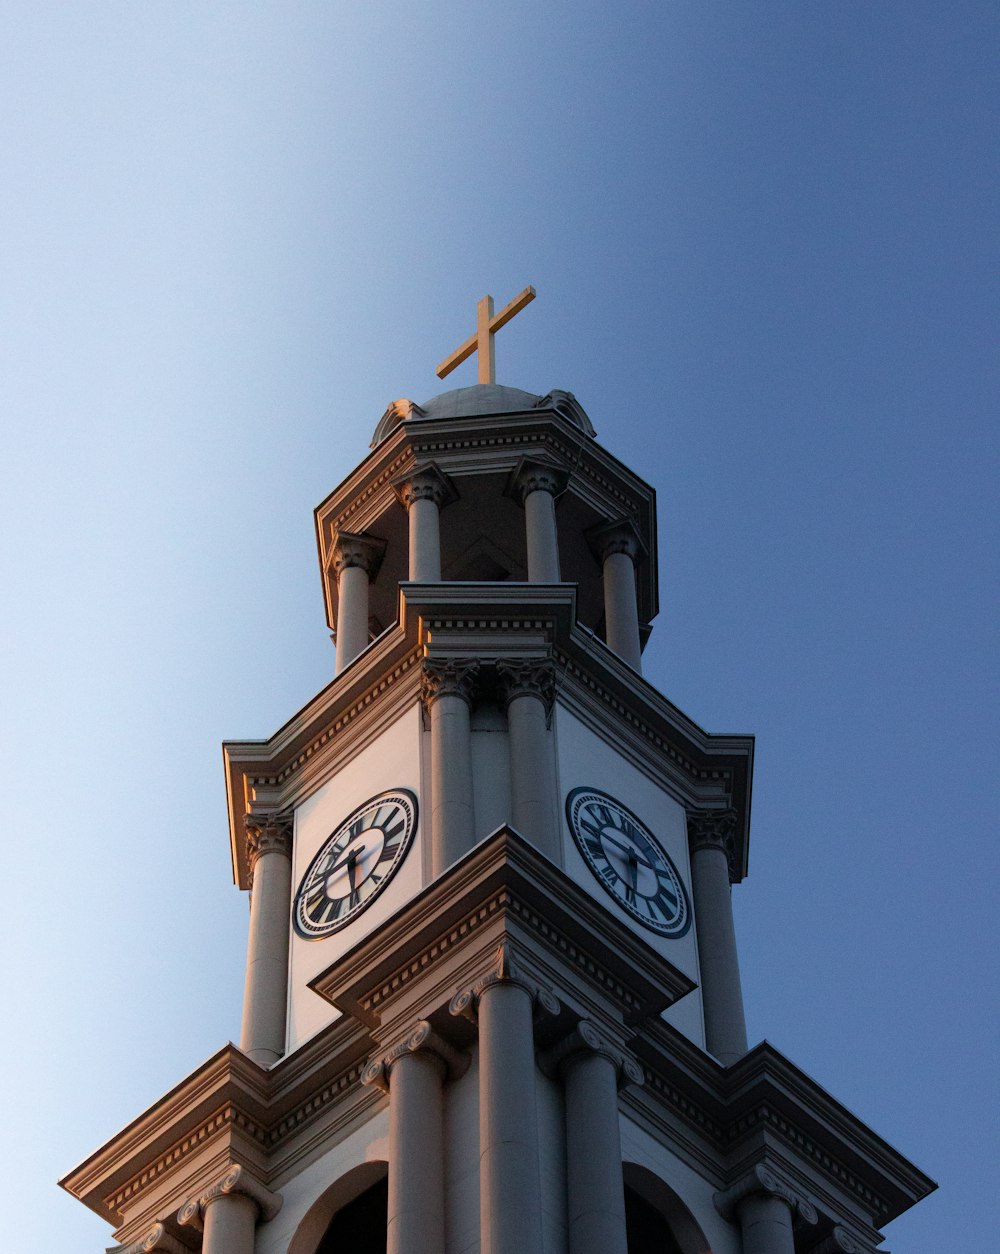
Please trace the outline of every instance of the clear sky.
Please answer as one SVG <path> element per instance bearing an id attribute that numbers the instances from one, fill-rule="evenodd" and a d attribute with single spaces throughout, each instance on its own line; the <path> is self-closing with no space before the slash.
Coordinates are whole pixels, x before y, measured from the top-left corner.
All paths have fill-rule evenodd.
<path id="1" fill-rule="evenodd" d="M 986 0 L 660 0 L 656 2 L 338 3 L 333 0 L 0 0 L 0 539 L 3 760 L 6 764 L 3 937 L 8 1248 L 92 1252 L 110 1243 L 110 1230 L 53 1182 L 239 1030 L 247 901 L 231 886 L 220 741 L 269 735 L 333 674 L 312 533 L 312 509 L 360 459 L 388 401 L 436 395 L 435 364 L 472 330 L 475 301 L 488 290 L 500 306 L 531 282 L 539 298 L 497 337 L 498 381 L 532 391 L 573 390 L 593 418 L 600 440 L 658 490 L 662 610 L 646 654 L 646 675 L 704 728 L 757 734 L 750 878 L 734 893 L 751 1037 L 766 1037 L 942 1184 L 938 1193 L 888 1229 L 895 1254 L 996 1249 L 997 920 L 996 369 L 989 333 L 996 293 L 996 5 Z M 447 382 L 474 382 L 474 361 Z"/>

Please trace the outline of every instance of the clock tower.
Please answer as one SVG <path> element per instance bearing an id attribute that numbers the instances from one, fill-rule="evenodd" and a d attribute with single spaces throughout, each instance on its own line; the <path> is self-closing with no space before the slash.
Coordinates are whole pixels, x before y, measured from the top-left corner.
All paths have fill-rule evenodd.
<path id="1" fill-rule="evenodd" d="M 932 1190 L 930 1180 L 766 1042 L 748 1049 L 730 896 L 747 871 L 753 737 L 706 733 L 642 676 L 642 649 L 658 609 L 655 492 L 601 445 L 588 415 L 570 392 L 529 393 L 495 383 L 493 335 L 535 296 L 530 287 L 496 315 L 490 297 L 479 303 L 476 333 L 441 364 L 440 374 L 477 352 L 480 382 L 420 403 L 396 400 L 377 423 L 369 455 L 315 510 L 321 584 L 337 654 L 334 680 L 267 740 L 229 741 L 224 748 L 234 882 L 251 896 L 242 1032 L 66 1177 L 63 1186 L 114 1225 L 118 1251 L 201 1251 L 208 1254 L 824 1254 L 875 1251 L 882 1226 Z"/>

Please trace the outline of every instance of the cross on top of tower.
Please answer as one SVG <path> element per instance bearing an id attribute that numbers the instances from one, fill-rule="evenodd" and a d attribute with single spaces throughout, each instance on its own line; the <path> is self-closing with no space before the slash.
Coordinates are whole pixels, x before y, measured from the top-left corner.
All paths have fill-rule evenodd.
<path id="1" fill-rule="evenodd" d="M 496 382 L 495 367 L 494 334 L 536 297 L 535 288 L 528 286 L 498 313 L 494 315 L 494 304 L 492 296 L 486 295 L 477 303 L 477 331 L 444 360 L 436 369 L 437 377 L 443 378 L 475 352 L 478 352 L 478 384 L 491 384 Z"/>

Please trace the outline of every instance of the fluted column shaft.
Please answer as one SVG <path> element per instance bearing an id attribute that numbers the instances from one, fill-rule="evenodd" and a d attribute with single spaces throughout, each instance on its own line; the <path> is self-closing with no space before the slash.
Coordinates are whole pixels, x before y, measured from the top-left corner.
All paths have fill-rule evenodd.
<path id="1" fill-rule="evenodd" d="M 404 1053 L 392 1064 L 390 1084 L 387 1254 L 441 1254 L 445 1247 L 444 1237 L 443 1124 L 442 1094 L 443 1064 L 428 1050 Z"/>
<path id="2" fill-rule="evenodd" d="M 582 1049 L 568 1057 L 563 1069 L 566 1110 L 569 1254 L 628 1254 L 618 1104 L 617 1067 L 615 1061 L 604 1053 Z"/>
<path id="3" fill-rule="evenodd" d="M 740 1200 L 737 1210 L 742 1236 L 743 1254 L 794 1254 L 793 1218 L 791 1205 L 784 1197 L 764 1194 L 752 1194 Z"/>
<path id="4" fill-rule="evenodd" d="M 471 741 L 471 703 L 478 661 L 426 659 L 424 668 L 423 700 L 429 711 L 431 742 L 431 782 L 432 804 L 431 819 L 432 875 L 436 878 L 475 844 L 475 817 Z"/>
<path id="5" fill-rule="evenodd" d="M 338 595 L 336 642 L 336 674 L 340 673 L 367 647 L 369 639 L 369 585 L 379 569 L 385 549 L 385 542 L 375 537 L 360 534 L 340 533 L 334 548 L 333 563 L 337 575 Z"/>
<path id="6" fill-rule="evenodd" d="M 688 828 L 691 857 L 692 888 L 699 955 L 700 980 L 707 1049 L 725 1065 L 730 1065 L 747 1052 L 747 1036 L 732 908 L 728 851 L 726 845 L 734 828 L 732 811 L 688 811 Z"/>
<path id="7" fill-rule="evenodd" d="M 542 1223 L 531 993 L 519 984 L 499 980 L 484 989 L 478 1002 L 479 1046 L 481 1254 L 535 1254 L 542 1249 Z"/>
<path id="8" fill-rule="evenodd" d="M 550 718 L 554 695 L 554 673 L 551 663 L 544 659 L 511 659 L 498 663 L 497 670 L 506 697 L 510 755 L 511 815 L 513 827 L 556 863 L 560 862 L 559 834 L 555 818 L 555 754 Z"/>
<path id="9" fill-rule="evenodd" d="M 217 1196 L 206 1202 L 204 1209 L 204 1230 L 201 1250 L 203 1254 L 253 1254 L 258 1207 L 252 1198 L 244 1194 L 232 1193 Z"/>
<path id="10" fill-rule="evenodd" d="M 248 854 L 252 872 L 251 909 L 240 1046 L 256 1063 L 269 1067 L 283 1055 L 285 1048 L 290 900 L 291 894 L 291 822 L 288 816 L 270 815 L 263 817 L 250 816 L 247 821 Z"/>

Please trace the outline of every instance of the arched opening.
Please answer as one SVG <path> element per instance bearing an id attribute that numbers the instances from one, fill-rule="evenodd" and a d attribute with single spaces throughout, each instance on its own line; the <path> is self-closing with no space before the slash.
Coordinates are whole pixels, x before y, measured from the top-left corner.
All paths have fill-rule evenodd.
<path id="1" fill-rule="evenodd" d="M 629 1254 L 712 1254 L 709 1242 L 689 1209 L 676 1192 L 651 1170 L 627 1161 L 623 1166 Z"/>
<path id="2" fill-rule="evenodd" d="M 288 1249 L 288 1254 L 341 1254 L 348 1249 L 353 1254 L 385 1254 L 387 1218 L 387 1164 L 382 1160 L 359 1165 L 338 1178 L 312 1205 L 299 1225 Z"/>

